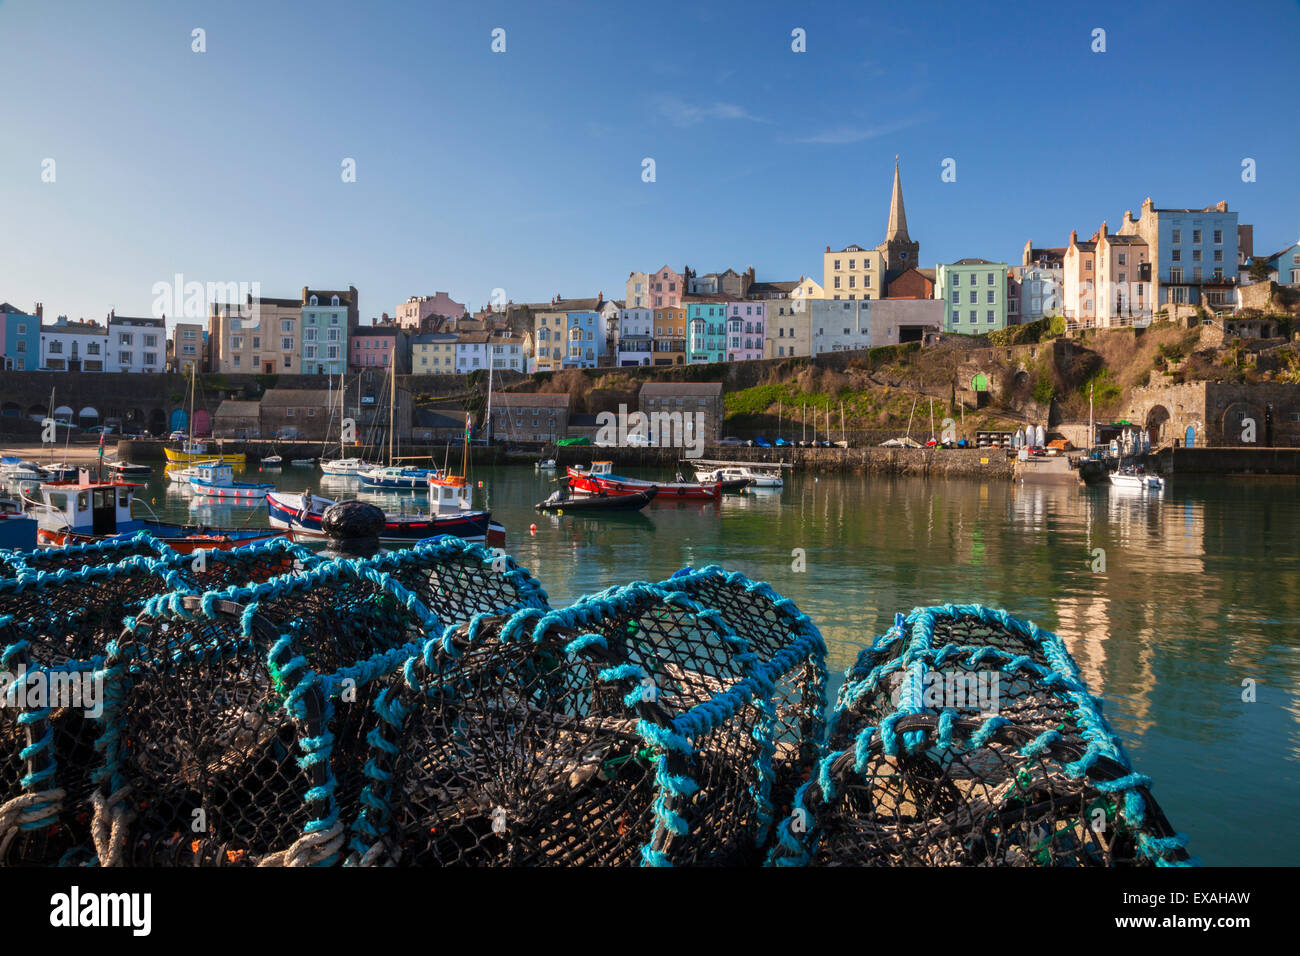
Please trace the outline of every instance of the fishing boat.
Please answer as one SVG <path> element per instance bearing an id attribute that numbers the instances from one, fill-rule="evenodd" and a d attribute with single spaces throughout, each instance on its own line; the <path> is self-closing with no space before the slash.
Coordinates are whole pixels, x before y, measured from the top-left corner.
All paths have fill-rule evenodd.
<path id="1" fill-rule="evenodd" d="M 225 464 L 236 465 L 244 465 L 246 461 L 246 454 L 242 452 L 209 451 L 207 443 L 199 441 L 185 441 L 180 449 L 164 447 L 164 454 L 168 463 L 194 464 L 212 459 L 216 459 Z"/>
<path id="2" fill-rule="evenodd" d="M 11 482 L 26 482 L 47 480 L 48 476 L 40 464 L 13 456 L 0 457 L 0 479 Z"/>
<path id="3" fill-rule="evenodd" d="M 152 468 L 148 465 L 111 460 L 106 463 L 105 467 L 114 475 L 120 477 L 146 477 L 152 473 Z"/>
<path id="4" fill-rule="evenodd" d="M 31 550 L 36 548 L 38 523 L 35 519 L 25 514 L 22 502 L 11 498 L 0 498 L 0 551 L 12 549 L 19 550 Z"/>
<path id="5" fill-rule="evenodd" d="M 266 541 L 283 535 L 283 531 L 252 528 L 217 528 L 199 525 L 183 525 L 167 522 L 135 518 L 132 514 L 135 490 L 140 485 L 114 480 L 94 481 L 84 469 L 75 481 L 43 483 L 39 489 L 41 500 L 27 500 L 38 523 L 36 537 L 38 545 L 51 546 L 87 543 L 131 535 L 143 531 L 163 540 L 176 551 L 187 554 L 195 550 L 229 550 Z"/>
<path id="6" fill-rule="evenodd" d="M 730 466 L 711 469 L 697 469 L 697 479 L 703 482 L 722 481 L 724 490 L 728 490 L 729 483 L 738 482 L 742 483 L 732 487 L 783 488 L 783 480 L 780 474 L 762 471 L 743 466 Z"/>
<path id="7" fill-rule="evenodd" d="M 1133 467 L 1110 473 L 1109 478 L 1111 486 L 1131 490 L 1142 490 L 1163 491 L 1165 487 L 1165 481 L 1163 477 L 1146 473 L 1139 467 Z"/>
<path id="8" fill-rule="evenodd" d="M 442 493 L 431 497 L 429 512 L 385 513 L 385 527 L 380 533 L 380 542 L 389 545 L 414 544 L 426 538 L 448 535 L 470 541 L 505 542 L 505 527 L 490 519 L 490 512 L 468 510 L 460 505 L 460 495 L 454 492 L 447 497 L 453 499 L 449 509 Z M 271 492 L 266 495 L 269 521 L 273 528 L 286 530 L 293 540 L 326 538 L 320 523 L 325 511 L 337 502 L 333 499 L 312 495 L 308 498 L 301 493 Z"/>
<path id="9" fill-rule="evenodd" d="M 567 495 L 564 489 L 558 490 L 545 500 L 535 505 L 535 510 L 546 511 L 594 512 L 639 510 L 645 507 L 658 494 L 658 489 L 654 487 L 646 490 L 619 494 Z"/>
<path id="10" fill-rule="evenodd" d="M 184 490 L 190 490 L 190 479 L 198 476 L 200 468 L 221 464 L 220 460 L 215 458 L 198 461 L 191 464 L 169 464 L 164 466 L 164 473 L 170 481 L 180 486 Z"/>
<path id="11" fill-rule="evenodd" d="M 674 482 L 649 482 L 612 473 L 612 461 L 595 461 L 589 469 L 579 466 L 568 466 L 567 471 L 570 487 L 578 494 L 612 494 L 643 491 L 653 488 L 658 488 L 657 500 L 719 500 L 722 492 L 722 483 L 717 481 L 692 483 L 679 480 Z"/>
<path id="12" fill-rule="evenodd" d="M 227 464 L 206 464 L 195 466 L 192 470 L 196 473 L 188 479 L 192 491 L 202 497 L 232 500 L 261 501 L 267 492 L 274 489 L 273 483 L 261 483 L 239 482 L 234 480 L 232 466 Z"/>

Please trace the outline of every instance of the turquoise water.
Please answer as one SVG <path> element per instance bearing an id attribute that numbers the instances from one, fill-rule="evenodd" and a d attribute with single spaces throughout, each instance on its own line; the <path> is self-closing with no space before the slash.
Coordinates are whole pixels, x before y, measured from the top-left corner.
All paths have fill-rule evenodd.
<path id="1" fill-rule="evenodd" d="M 475 498 L 508 527 L 506 549 L 540 578 L 556 604 L 627 580 L 660 580 L 684 565 L 718 564 L 769 582 L 813 617 L 828 642 L 832 672 L 842 672 L 863 645 L 888 627 L 894 612 L 929 603 L 976 602 L 1005 608 L 1062 635 L 1140 771 L 1154 779 L 1156 796 L 1175 827 L 1190 835 L 1192 851 L 1208 864 L 1295 864 L 1300 857 L 1300 698 L 1300 500 L 1292 483 L 1172 481 L 1162 499 L 1115 491 L 972 481 L 791 476 L 785 489 L 726 497 L 721 504 L 654 504 L 643 513 L 593 517 L 540 515 L 531 508 L 552 490 L 551 476 L 517 467 L 481 470 Z M 154 479 L 143 496 L 162 515 L 226 525 L 265 525 L 265 510 L 234 506 L 202 507 Z M 324 479 L 313 469 L 285 468 L 281 473 L 246 471 L 245 480 L 275 480 L 280 488 L 347 497 L 356 493 L 353 483 Z M 391 508 L 424 498 L 396 493 L 368 498 Z M 1255 681 L 1255 702 L 1243 702 L 1243 681 Z"/>

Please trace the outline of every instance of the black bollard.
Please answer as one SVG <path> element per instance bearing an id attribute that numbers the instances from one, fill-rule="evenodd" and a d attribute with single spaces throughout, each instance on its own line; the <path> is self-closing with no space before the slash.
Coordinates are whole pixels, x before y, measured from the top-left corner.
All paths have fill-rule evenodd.
<path id="1" fill-rule="evenodd" d="M 330 558 L 356 559 L 372 557 L 380 551 L 379 535 L 385 523 L 385 513 L 374 505 L 356 500 L 350 500 L 337 503 L 327 508 L 322 517 L 321 527 L 327 538 L 327 546 L 321 553 L 321 557 Z"/>

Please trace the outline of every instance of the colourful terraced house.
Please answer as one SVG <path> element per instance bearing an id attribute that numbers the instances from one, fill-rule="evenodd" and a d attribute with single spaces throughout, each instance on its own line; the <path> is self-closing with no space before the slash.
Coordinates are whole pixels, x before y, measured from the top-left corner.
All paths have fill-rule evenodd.
<path id="1" fill-rule="evenodd" d="M 728 361 L 742 361 L 763 359 L 764 355 L 765 327 L 765 305 L 763 301 L 731 301 L 726 304 L 726 352 Z"/>
<path id="2" fill-rule="evenodd" d="M 686 310 L 687 332 L 687 355 L 690 364 L 702 364 L 726 361 L 726 322 L 727 300 L 725 296 L 704 294 L 688 296 L 683 300 Z"/>
<path id="3" fill-rule="evenodd" d="M 654 343 L 653 364 L 657 366 L 684 364 L 687 344 L 686 321 L 686 308 L 678 307 L 654 308 Z"/>

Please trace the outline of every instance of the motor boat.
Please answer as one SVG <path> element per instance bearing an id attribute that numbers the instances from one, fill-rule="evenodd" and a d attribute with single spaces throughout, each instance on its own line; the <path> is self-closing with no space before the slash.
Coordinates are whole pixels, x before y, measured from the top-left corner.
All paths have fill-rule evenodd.
<path id="1" fill-rule="evenodd" d="M 535 465 L 536 470 L 547 471 L 554 471 L 557 466 L 556 460 L 552 458 L 550 459 L 545 459 L 538 462 Z"/>
<path id="2" fill-rule="evenodd" d="M 1162 476 L 1147 474 L 1142 468 L 1132 467 L 1109 473 L 1110 484 L 1114 487 L 1132 490 L 1164 491 L 1165 487 L 1165 480 Z"/>
<path id="3" fill-rule="evenodd" d="M 280 468 L 283 463 L 283 457 L 277 454 L 264 457 L 259 461 L 262 468 Z"/>
<path id="4" fill-rule="evenodd" d="M 184 490 L 191 490 L 190 479 L 199 476 L 199 468 L 205 468 L 221 464 L 217 459 L 208 459 L 187 465 L 183 464 L 169 464 L 163 467 L 165 474 L 170 481 L 180 486 Z"/>
<path id="5" fill-rule="evenodd" d="M 723 481 L 725 491 L 728 482 L 743 481 L 749 486 L 759 488 L 783 488 L 783 477 L 778 473 L 772 473 L 741 466 L 731 466 L 712 469 L 697 469 L 697 479 L 703 482 Z"/>
<path id="6" fill-rule="evenodd" d="M 578 466 L 570 466 L 567 470 L 570 488 L 577 494 L 613 494 L 643 491 L 653 488 L 658 489 L 657 500 L 719 500 L 722 492 L 721 482 L 701 482 L 693 483 L 680 480 L 673 482 L 649 482 L 612 473 L 612 461 L 595 461 L 589 469 Z"/>
<path id="7" fill-rule="evenodd" d="M 234 480 L 232 466 L 228 464 L 204 464 L 193 467 L 194 474 L 188 479 L 192 491 L 199 496 L 210 498 L 259 502 L 264 498 L 267 492 L 274 489 L 274 485 L 270 483 L 239 482 Z"/>
<path id="8" fill-rule="evenodd" d="M 120 477 L 146 477 L 152 474 L 152 467 L 143 464 L 124 462 L 116 460 L 106 462 L 105 467 L 114 475 Z"/>
<path id="9" fill-rule="evenodd" d="M 195 550 L 228 550 L 260 543 L 284 535 L 284 531 L 253 528 L 225 528 L 182 524 L 136 518 L 132 513 L 134 494 L 139 485 L 116 480 L 98 481 L 91 479 L 88 471 L 83 470 L 76 481 L 46 482 L 40 485 L 41 501 L 29 501 L 38 524 L 36 532 L 37 543 L 45 547 L 87 543 L 128 536 L 144 531 L 164 541 L 177 552 L 187 554 Z"/>
<path id="10" fill-rule="evenodd" d="M 544 501 L 535 505 L 535 511 L 558 511 L 587 512 L 641 510 L 658 494 L 658 489 L 653 487 L 646 490 L 620 494 L 568 495 L 563 488 L 556 491 Z"/>
<path id="11" fill-rule="evenodd" d="M 375 466 L 359 458 L 339 458 L 341 459 L 323 460 L 319 464 L 324 475 L 336 476 L 355 477 L 362 471 L 370 469 Z"/>

